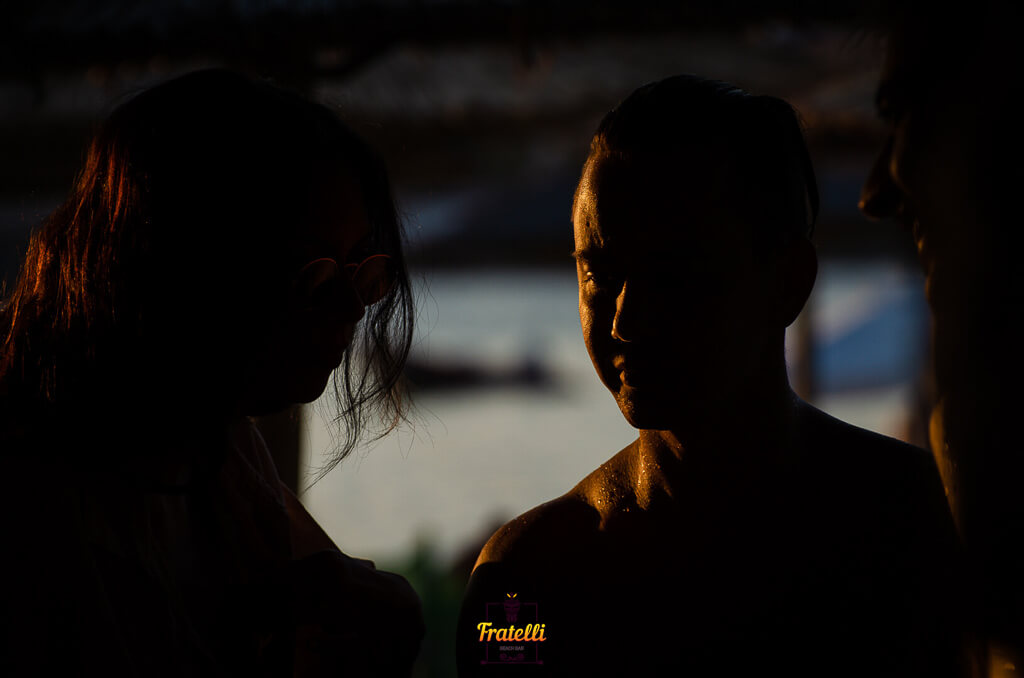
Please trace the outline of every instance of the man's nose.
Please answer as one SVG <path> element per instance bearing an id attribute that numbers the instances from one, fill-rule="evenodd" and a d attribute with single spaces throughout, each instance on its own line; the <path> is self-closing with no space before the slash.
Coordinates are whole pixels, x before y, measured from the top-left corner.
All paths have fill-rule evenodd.
<path id="1" fill-rule="evenodd" d="M 616 309 L 612 324 L 611 334 L 613 338 L 623 342 L 629 342 L 635 340 L 644 331 L 645 315 L 643 300 L 635 283 L 625 280 L 616 301 Z"/>
<path id="2" fill-rule="evenodd" d="M 859 208 L 864 215 L 873 219 L 878 219 L 896 216 L 900 213 L 904 197 L 903 193 L 892 178 L 891 167 L 893 144 L 893 138 L 890 137 L 875 162 L 863 186 L 859 203 Z"/>

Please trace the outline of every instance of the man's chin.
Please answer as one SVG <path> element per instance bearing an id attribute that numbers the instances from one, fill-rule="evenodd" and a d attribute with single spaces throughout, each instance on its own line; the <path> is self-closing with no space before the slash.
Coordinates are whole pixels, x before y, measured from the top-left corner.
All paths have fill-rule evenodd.
<path id="1" fill-rule="evenodd" d="M 678 419 L 679 405 L 669 397 L 652 394 L 646 395 L 641 395 L 634 392 L 626 394 L 620 392 L 616 397 L 616 401 L 623 416 L 630 425 L 637 429 L 660 430 L 670 430 L 673 426 L 673 420 Z"/>
<path id="2" fill-rule="evenodd" d="M 624 388 L 615 393 L 615 399 L 623 416 L 630 425 L 637 429 L 681 432 L 698 430 L 712 415 L 714 411 L 708 409 L 709 403 L 716 401 L 706 389 L 696 389 L 692 392 L 678 389 L 637 389 Z"/>

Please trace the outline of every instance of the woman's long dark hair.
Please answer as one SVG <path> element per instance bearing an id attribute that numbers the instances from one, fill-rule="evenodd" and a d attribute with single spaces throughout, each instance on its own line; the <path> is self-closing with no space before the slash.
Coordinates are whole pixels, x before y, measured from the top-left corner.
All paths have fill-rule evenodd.
<path id="1" fill-rule="evenodd" d="M 392 256 L 396 280 L 388 295 L 368 310 L 334 380 L 343 431 L 327 471 L 349 453 L 370 425 L 379 438 L 404 418 L 407 401 L 401 374 L 411 346 L 414 308 L 402 248 L 403 234 L 382 160 L 325 106 L 226 70 L 205 70 L 185 75 L 141 93 L 117 108 L 97 130 L 70 195 L 32 236 L 16 283 L 0 304 L 0 449 L 51 442 L 61 448 L 84 435 L 95 440 L 119 439 L 130 447 L 169 418 L 172 424 L 219 422 L 244 370 L 248 350 L 283 303 L 290 278 L 304 263 L 299 245 L 311 186 L 326 174 L 354 174 L 362 191 L 377 249 Z"/>

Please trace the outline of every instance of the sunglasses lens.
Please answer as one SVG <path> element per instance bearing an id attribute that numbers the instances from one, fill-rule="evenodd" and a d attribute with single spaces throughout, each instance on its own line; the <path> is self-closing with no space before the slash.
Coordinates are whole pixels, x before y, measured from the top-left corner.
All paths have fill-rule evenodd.
<path id="1" fill-rule="evenodd" d="M 330 302 L 336 293 L 339 267 L 334 260 L 325 258 L 316 260 L 306 265 L 302 270 L 299 277 L 300 283 L 294 288 L 295 292 L 303 302 L 305 307 L 321 307 Z"/>
<path id="2" fill-rule="evenodd" d="M 391 268 L 391 259 L 386 255 L 374 255 L 362 262 L 355 270 L 352 276 L 352 280 L 359 295 L 364 304 L 371 305 L 383 299 L 391 289 L 393 282 L 393 276 Z"/>

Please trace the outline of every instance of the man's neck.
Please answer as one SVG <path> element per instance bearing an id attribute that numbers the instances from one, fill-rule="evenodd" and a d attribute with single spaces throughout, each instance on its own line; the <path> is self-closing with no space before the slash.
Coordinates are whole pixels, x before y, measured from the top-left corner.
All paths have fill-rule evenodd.
<path id="1" fill-rule="evenodd" d="M 703 485 L 745 477 L 754 479 L 760 471 L 785 461 L 793 452 L 800 400 L 785 381 L 780 387 L 759 390 L 741 404 L 713 417 L 700 417 L 700 426 L 681 427 L 665 430 L 641 429 L 632 464 L 634 484 L 641 504 L 655 492 L 673 496 L 685 486 L 695 483 Z"/>

